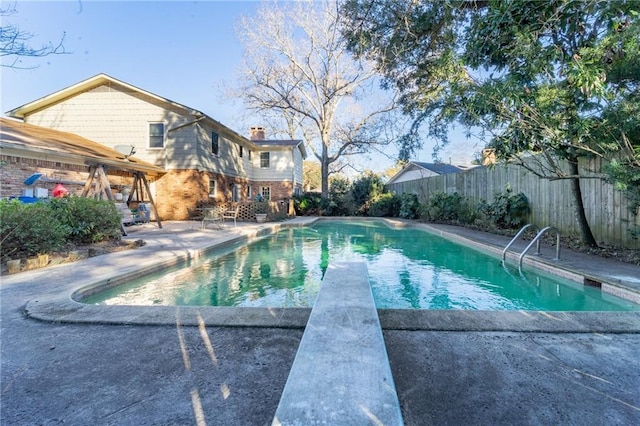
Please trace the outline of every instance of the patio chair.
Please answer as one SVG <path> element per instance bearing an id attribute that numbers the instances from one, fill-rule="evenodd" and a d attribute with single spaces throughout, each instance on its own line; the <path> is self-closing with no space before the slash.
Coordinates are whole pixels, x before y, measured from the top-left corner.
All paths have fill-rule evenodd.
<path id="1" fill-rule="evenodd" d="M 201 223 L 201 228 L 205 229 L 208 222 L 213 222 L 220 230 L 221 228 L 222 216 L 217 208 L 207 208 L 202 210 L 203 214 L 202 225 Z"/>
<path id="2" fill-rule="evenodd" d="M 237 226 L 237 218 L 239 213 L 239 209 L 240 207 L 238 204 L 235 209 L 231 209 L 224 212 L 223 211 L 222 218 L 223 220 L 230 219 L 234 220 L 234 226 Z"/>

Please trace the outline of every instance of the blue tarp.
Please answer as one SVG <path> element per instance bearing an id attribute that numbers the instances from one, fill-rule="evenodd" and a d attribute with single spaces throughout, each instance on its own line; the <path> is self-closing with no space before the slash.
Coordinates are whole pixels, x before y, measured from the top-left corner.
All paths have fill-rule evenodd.
<path id="1" fill-rule="evenodd" d="M 41 199 L 34 197 L 20 196 L 18 197 L 10 197 L 10 199 L 17 199 L 21 202 L 25 203 L 26 204 L 34 203 L 40 200 Z"/>
<path id="2" fill-rule="evenodd" d="M 42 174 L 40 173 L 35 173 L 31 175 L 24 181 L 24 184 L 29 186 L 30 185 L 34 184 L 36 181 L 42 177 Z"/>

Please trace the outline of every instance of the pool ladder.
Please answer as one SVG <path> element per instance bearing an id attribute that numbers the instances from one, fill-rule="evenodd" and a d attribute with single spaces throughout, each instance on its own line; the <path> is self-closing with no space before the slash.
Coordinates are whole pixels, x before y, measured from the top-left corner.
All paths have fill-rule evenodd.
<path id="1" fill-rule="evenodd" d="M 560 232 L 556 227 L 548 226 L 541 229 L 522 252 L 519 257 L 518 264 L 518 268 L 521 270 L 524 257 L 534 244 L 536 244 L 536 251 L 535 255 L 541 255 L 540 246 L 540 239 L 546 231 L 552 230 L 556 232 L 556 257 L 552 260 L 559 261 L 560 259 Z M 525 224 L 518 232 L 504 249 L 502 253 L 502 264 L 505 265 L 506 255 L 507 251 L 513 244 L 524 232 L 528 228 L 532 226 L 538 228 L 532 224 Z"/>

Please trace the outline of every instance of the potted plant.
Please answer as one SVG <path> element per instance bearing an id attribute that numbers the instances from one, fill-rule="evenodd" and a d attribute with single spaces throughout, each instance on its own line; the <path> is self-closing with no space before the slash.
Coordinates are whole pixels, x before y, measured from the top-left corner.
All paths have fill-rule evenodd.
<path id="1" fill-rule="evenodd" d="M 255 214 L 257 223 L 262 223 L 266 222 L 267 216 L 267 203 L 259 193 L 256 198 L 254 205 Z"/>

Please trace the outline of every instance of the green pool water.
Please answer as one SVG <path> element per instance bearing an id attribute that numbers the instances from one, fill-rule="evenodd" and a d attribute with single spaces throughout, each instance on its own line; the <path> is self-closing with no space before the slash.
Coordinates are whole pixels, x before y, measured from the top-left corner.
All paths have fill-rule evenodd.
<path id="1" fill-rule="evenodd" d="M 323 274 L 330 263 L 341 261 L 366 261 L 376 305 L 380 308 L 577 311 L 617 311 L 640 310 L 640 305 L 602 293 L 596 288 L 587 287 L 545 275 L 528 272 L 522 275 L 515 269 L 504 268 L 498 259 L 418 229 L 391 229 L 381 222 L 321 221 L 313 227 L 289 228 L 247 244 L 235 244 L 222 249 L 195 263 L 172 268 L 105 291 L 84 299 L 84 303 L 128 305 L 239 306 L 252 307 L 311 307 L 319 290 Z"/>

